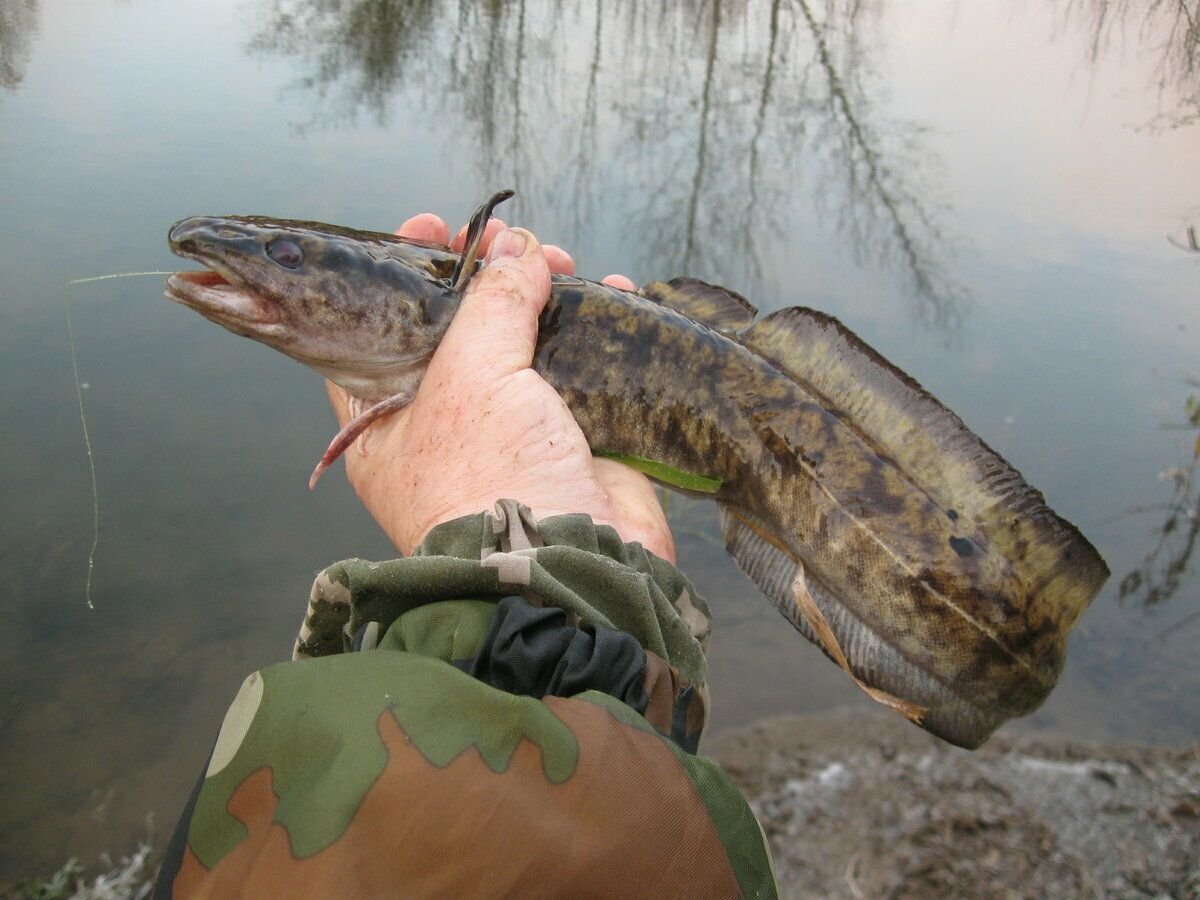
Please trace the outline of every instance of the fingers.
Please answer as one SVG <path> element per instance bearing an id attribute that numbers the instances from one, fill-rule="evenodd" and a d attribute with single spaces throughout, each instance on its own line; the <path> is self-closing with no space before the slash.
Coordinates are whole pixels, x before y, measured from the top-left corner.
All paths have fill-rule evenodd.
<path id="1" fill-rule="evenodd" d="M 523 229 L 504 229 L 492 241 L 484 265 L 471 281 L 461 304 L 431 363 L 426 379 L 460 381 L 462 372 L 473 372 L 472 382 L 484 385 L 530 366 L 537 338 L 538 317 L 549 297 L 550 273 L 542 247 L 531 233 Z"/>
<path id="2" fill-rule="evenodd" d="M 542 247 L 550 272 L 554 274 L 575 275 L 575 265 L 573 260 L 567 252 L 558 246 L 546 244 Z"/>
<path id="3" fill-rule="evenodd" d="M 490 218 L 485 228 L 484 233 L 480 246 L 479 253 L 481 257 L 487 253 L 496 235 L 507 228 L 506 222 L 497 218 Z M 460 253 L 464 251 L 465 247 L 468 226 L 464 225 L 457 233 L 450 245 L 452 249 Z"/>
<path id="4" fill-rule="evenodd" d="M 447 245 L 460 253 L 464 249 L 467 230 L 467 226 L 462 227 L 451 242 L 447 225 L 441 218 L 431 213 L 422 213 L 405 221 L 395 232 L 398 236 L 408 239 Z M 575 264 L 570 254 L 558 246 L 546 244 L 542 247 L 550 272 L 555 274 L 570 275 L 575 274 Z M 486 226 L 479 253 L 484 256 L 489 250 L 496 235 L 507 227 L 501 219 L 491 218 Z M 620 280 L 612 285 L 627 290 L 635 290 L 631 282 L 621 276 L 609 276 Z"/>
<path id="5" fill-rule="evenodd" d="M 632 292 L 636 292 L 637 288 L 633 281 L 624 275 L 614 274 L 605 277 L 601 283 L 618 289 Z"/>
<path id="6" fill-rule="evenodd" d="M 395 232 L 400 237 L 445 245 L 449 243 L 449 229 L 445 222 L 439 217 L 430 213 L 423 213 L 406 220 Z"/>
<path id="7" fill-rule="evenodd" d="M 566 251 L 555 245 L 543 245 L 542 249 L 545 255 L 550 272 L 556 274 L 573 275 L 575 271 L 574 261 Z M 501 219 L 491 218 L 486 226 L 479 250 L 481 255 L 487 254 L 496 235 L 506 228 L 506 224 Z M 463 226 L 459 231 L 450 246 L 461 253 L 465 246 L 467 226 Z"/>

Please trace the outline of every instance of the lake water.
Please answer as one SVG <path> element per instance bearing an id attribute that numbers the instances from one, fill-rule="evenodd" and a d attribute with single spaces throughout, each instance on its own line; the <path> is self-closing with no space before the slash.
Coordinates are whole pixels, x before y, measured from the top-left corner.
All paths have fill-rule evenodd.
<path id="1" fill-rule="evenodd" d="M 582 2 L 216 2 L 0 0 L 0 553 L 4 574 L 0 751 L 0 882 L 50 870 L 71 855 L 129 852 L 152 812 L 158 836 L 170 829 L 242 677 L 288 655 L 315 571 L 344 556 L 387 557 L 390 549 L 336 470 L 311 494 L 305 479 L 335 426 L 316 375 L 161 298 L 161 276 L 72 287 L 74 330 L 99 486 L 102 531 L 94 573 L 94 612 L 83 601 L 93 508 L 64 315 L 64 285 L 82 276 L 177 267 L 164 242 L 168 225 L 189 214 L 259 213 L 385 230 L 423 209 L 459 222 L 493 189 L 517 188 L 505 216 L 572 250 L 585 277 L 621 271 L 640 281 L 689 273 L 739 290 L 765 311 L 806 304 L 836 315 L 955 410 L 1096 544 L 1115 574 L 1076 628 L 1061 685 L 1037 714 L 1010 726 L 1107 741 L 1180 744 L 1200 735 L 1200 592 L 1189 555 L 1197 537 L 1193 379 L 1200 377 L 1200 254 L 1189 250 L 1188 226 L 1200 226 L 1200 98 L 1195 41 L 1173 11 L 1115 13 L 1101 0 L 1032 4 L 830 0 L 593 4 Z M 717 730 L 771 715 L 870 703 L 816 650 L 797 636 L 719 551 L 712 507 L 671 500 L 682 563 L 717 611 L 711 673 Z"/>

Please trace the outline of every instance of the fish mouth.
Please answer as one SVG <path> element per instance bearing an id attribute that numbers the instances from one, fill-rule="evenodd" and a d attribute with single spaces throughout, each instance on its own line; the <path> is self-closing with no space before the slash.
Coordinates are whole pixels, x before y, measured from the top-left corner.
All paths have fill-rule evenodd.
<path id="1" fill-rule="evenodd" d="M 165 294 L 167 298 L 193 309 L 213 321 L 226 326 L 238 326 L 262 332 L 281 322 L 279 305 L 236 284 L 216 270 L 178 272 L 167 278 Z"/>

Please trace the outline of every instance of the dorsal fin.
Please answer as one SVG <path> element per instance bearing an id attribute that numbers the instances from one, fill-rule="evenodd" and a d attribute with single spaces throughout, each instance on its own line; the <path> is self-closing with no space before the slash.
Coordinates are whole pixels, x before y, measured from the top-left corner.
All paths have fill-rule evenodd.
<path id="1" fill-rule="evenodd" d="M 1077 529 L 1046 506 L 1042 494 L 1025 482 L 1021 475 L 964 424 L 962 420 L 833 317 L 811 309 L 788 308 L 769 315 L 744 332 L 738 339 L 806 387 L 893 459 L 909 479 L 929 495 L 952 519 L 962 515 L 975 522 L 1048 605 L 1065 631 L 1089 603 L 1109 574 L 1099 554 Z M 1040 621 L 1035 609 L 1031 621 Z"/>
<path id="2" fill-rule="evenodd" d="M 642 296 L 671 308 L 717 331 L 728 334 L 733 334 L 749 326 L 757 314 L 757 309 L 740 295 L 730 290 L 688 277 L 677 277 L 668 282 L 655 282 L 645 285 L 640 292 Z"/>
<path id="3" fill-rule="evenodd" d="M 495 207 L 515 195 L 515 191 L 508 189 L 496 193 L 477 209 L 469 223 L 463 251 L 450 280 L 454 290 L 461 294 L 474 274 L 479 247 L 488 222 Z"/>

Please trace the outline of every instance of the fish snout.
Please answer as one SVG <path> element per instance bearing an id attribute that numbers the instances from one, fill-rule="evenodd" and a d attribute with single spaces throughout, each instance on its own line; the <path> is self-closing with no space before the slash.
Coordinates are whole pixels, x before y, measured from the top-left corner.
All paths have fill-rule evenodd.
<path id="1" fill-rule="evenodd" d="M 193 216 L 178 221 L 170 229 L 168 235 L 169 244 L 172 250 L 188 250 L 196 248 L 198 238 L 205 236 L 212 236 L 214 226 L 217 220 L 209 217 Z"/>
<path id="2" fill-rule="evenodd" d="M 175 254 L 207 263 L 219 259 L 229 263 L 239 258 L 255 258 L 262 252 L 264 241 L 263 230 L 229 217 L 194 216 L 177 221 L 168 232 L 169 247 Z"/>

